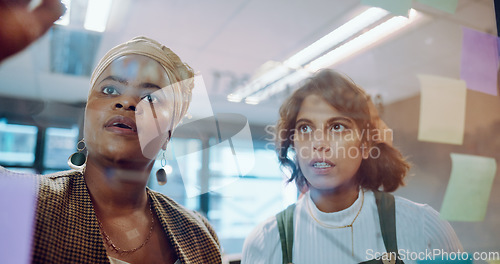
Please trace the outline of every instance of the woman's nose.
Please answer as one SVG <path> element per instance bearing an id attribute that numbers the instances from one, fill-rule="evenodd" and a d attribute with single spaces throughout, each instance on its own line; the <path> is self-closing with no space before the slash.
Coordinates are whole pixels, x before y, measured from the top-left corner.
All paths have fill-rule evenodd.
<path id="1" fill-rule="evenodd" d="M 313 150 L 321 152 L 327 152 L 331 150 L 331 148 L 329 142 L 327 138 L 324 137 L 328 135 L 326 135 L 322 133 L 314 133 L 314 137 L 317 137 L 313 139 L 312 144 Z"/>
<path id="2" fill-rule="evenodd" d="M 121 109 L 125 110 L 136 111 L 136 108 L 137 104 L 136 100 L 132 98 L 129 96 L 119 96 L 122 97 L 118 99 L 115 103 L 114 108 L 117 109 Z"/>
<path id="3" fill-rule="evenodd" d="M 315 151 L 322 152 L 329 152 L 331 150 L 330 146 L 323 141 L 324 142 L 314 144 L 313 142 L 313 148 Z"/>

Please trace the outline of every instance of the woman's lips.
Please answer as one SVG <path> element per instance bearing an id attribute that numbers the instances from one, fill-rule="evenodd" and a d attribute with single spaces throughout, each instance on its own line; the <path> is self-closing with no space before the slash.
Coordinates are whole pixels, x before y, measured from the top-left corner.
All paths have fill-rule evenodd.
<path id="1" fill-rule="evenodd" d="M 335 165 L 334 163 L 327 160 L 315 159 L 317 160 L 312 160 L 309 164 L 315 173 L 320 174 L 324 174 L 330 172 L 328 171 L 335 167 Z"/>
<path id="2" fill-rule="evenodd" d="M 134 120 L 130 118 L 122 116 L 114 116 L 107 121 L 104 126 L 106 130 L 115 133 L 125 135 L 133 135 L 137 134 L 137 128 L 136 124 Z"/>

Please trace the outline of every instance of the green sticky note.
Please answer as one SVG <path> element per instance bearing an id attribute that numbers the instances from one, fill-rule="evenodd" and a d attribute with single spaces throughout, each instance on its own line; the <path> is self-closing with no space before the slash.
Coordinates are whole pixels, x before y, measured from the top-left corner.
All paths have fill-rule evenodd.
<path id="1" fill-rule="evenodd" d="M 455 13 L 458 4 L 458 0 L 417 0 L 417 1 L 429 6 L 452 14 Z"/>
<path id="2" fill-rule="evenodd" d="M 420 81 L 421 87 L 420 116 L 419 123 L 418 140 L 425 141 L 460 145 L 463 143 L 465 120 L 466 92 L 467 90 L 466 83 L 462 80 L 453 79 L 436 76 L 425 75 L 417 75 Z"/>
<path id="3" fill-rule="evenodd" d="M 496 162 L 494 158 L 470 155 L 451 153 L 452 166 L 451 175 L 444 198 L 440 213 L 441 218 L 451 221 L 468 221 L 466 222 L 482 221 L 485 216 L 492 185 L 496 171 Z"/>
<path id="4" fill-rule="evenodd" d="M 365 5 L 383 8 L 384 9 L 388 11 L 397 16 L 403 16 L 408 17 L 409 15 L 409 10 L 411 9 L 411 5 L 412 1 L 410 0 L 362 0 L 361 3 Z"/>

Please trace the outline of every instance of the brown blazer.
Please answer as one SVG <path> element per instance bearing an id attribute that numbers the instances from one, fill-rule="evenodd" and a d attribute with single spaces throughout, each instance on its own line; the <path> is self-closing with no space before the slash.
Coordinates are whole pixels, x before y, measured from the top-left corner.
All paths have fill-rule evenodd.
<path id="1" fill-rule="evenodd" d="M 40 177 L 38 191 L 38 197 L 32 261 L 36 263 L 109 263 L 93 207 L 82 173 L 77 171 L 65 171 Z M 174 247 L 181 263 L 221 263 L 221 256 L 219 242 L 214 231 L 206 219 L 197 213 L 186 209 L 166 196 L 148 188 L 147 192 L 152 204 L 153 210 L 158 216 L 166 236 Z"/>

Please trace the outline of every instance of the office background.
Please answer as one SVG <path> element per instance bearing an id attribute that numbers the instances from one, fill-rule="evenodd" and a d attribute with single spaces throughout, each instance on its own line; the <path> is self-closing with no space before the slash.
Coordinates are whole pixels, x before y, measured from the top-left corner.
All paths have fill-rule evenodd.
<path id="1" fill-rule="evenodd" d="M 148 186 L 168 195 L 189 208 L 205 213 L 216 229 L 226 253 L 240 253 L 245 236 L 260 222 L 297 200 L 297 192 L 293 184 L 285 185 L 286 175 L 280 171 L 270 140 L 269 127 L 277 121 L 279 104 L 296 88 L 297 83 L 316 67 L 329 67 L 345 73 L 372 95 L 383 118 L 394 131 L 394 143 L 414 165 L 405 186 L 395 193 L 417 202 L 429 204 L 439 211 L 449 182 L 452 165 L 450 152 L 490 157 L 500 161 L 500 100 L 497 96 L 467 89 L 465 113 L 465 126 L 462 144 L 450 144 L 418 140 L 421 99 L 421 85 L 417 75 L 424 74 L 460 80 L 464 27 L 496 36 L 495 8 L 493 0 L 459 0 L 453 12 L 441 10 L 418 1 L 410 1 L 413 9 L 401 27 L 382 38 L 365 43 L 359 48 L 323 62 L 315 60 L 377 26 L 373 23 L 324 49 L 313 51 L 315 57 L 303 58 L 293 57 L 301 51 L 369 9 L 368 5 L 358 0 L 329 1 L 245 0 L 204 1 L 110 0 L 108 17 L 104 14 L 104 27 L 87 25 L 87 12 L 94 3 L 86 0 L 65 1 L 69 7 L 67 21 L 54 26 L 44 37 L 24 51 L 0 64 L 0 165 L 18 171 L 43 174 L 68 169 L 66 161 L 82 137 L 83 113 L 89 85 L 89 76 L 98 59 L 113 46 L 139 35 L 149 36 L 167 45 L 202 76 L 212 113 L 237 113 L 247 120 L 252 137 L 251 147 L 240 149 L 240 156 L 254 157 L 254 166 L 242 178 L 226 167 L 232 148 L 204 148 L 218 144 L 217 136 L 211 131 L 176 133 L 168 152 L 168 164 L 172 169 L 166 186 L 158 186 L 153 177 Z M 497 170 L 486 206 L 487 211 L 483 221 L 475 222 L 451 221 L 466 251 L 497 251 L 500 247 L 500 229 L 497 224 L 500 218 L 500 179 Z M 207 112 L 206 105 L 192 104 L 187 119 L 195 119 Z M 190 198 L 186 188 L 204 186 L 212 191 Z M 196 153 L 179 162 L 171 148 Z M 384 13 L 380 23 L 392 19 L 392 13 Z M 231 179 L 231 184 L 220 184 Z"/>

